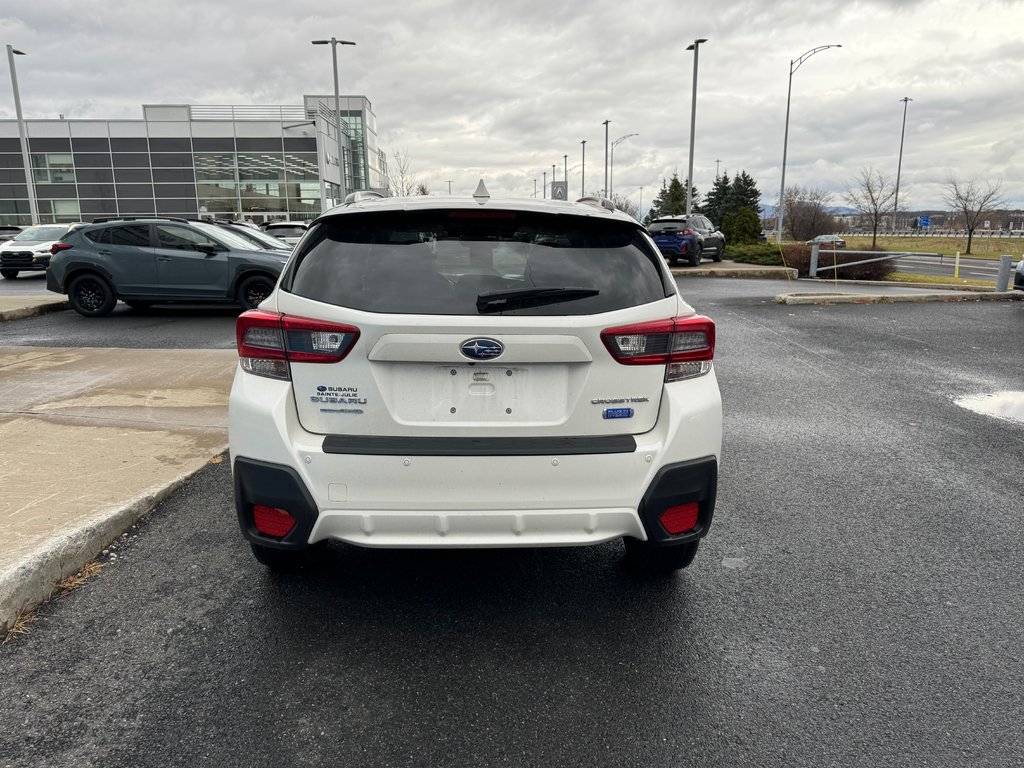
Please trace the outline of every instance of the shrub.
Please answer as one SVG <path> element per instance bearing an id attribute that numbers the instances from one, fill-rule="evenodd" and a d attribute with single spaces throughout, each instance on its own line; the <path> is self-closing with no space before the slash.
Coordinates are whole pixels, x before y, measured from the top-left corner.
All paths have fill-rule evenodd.
<path id="1" fill-rule="evenodd" d="M 768 266 L 785 266 L 797 269 L 800 277 L 807 277 L 809 273 L 811 246 L 800 243 L 789 243 L 783 245 L 784 260 L 777 245 L 760 243 L 756 245 L 746 245 L 730 246 L 728 253 L 730 259 L 737 262 Z M 884 280 L 895 271 L 895 261 L 884 261 L 837 270 L 818 271 L 818 278 L 831 279 L 837 274 L 839 279 L 856 280 Z M 872 257 L 861 254 L 849 254 L 841 250 L 836 251 L 821 249 L 819 253 L 819 267 L 858 261 Z"/>
<path id="2" fill-rule="evenodd" d="M 725 216 L 722 226 L 722 230 L 727 242 L 732 245 L 758 244 L 761 231 L 761 224 L 758 215 L 753 211 L 747 208 L 743 208 L 736 212 Z"/>

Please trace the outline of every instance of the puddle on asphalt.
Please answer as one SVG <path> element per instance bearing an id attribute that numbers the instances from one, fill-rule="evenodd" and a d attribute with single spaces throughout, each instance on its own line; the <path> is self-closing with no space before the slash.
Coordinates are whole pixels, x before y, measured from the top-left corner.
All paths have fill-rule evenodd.
<path id="1" fill-rule="evenodd" d="M 954 404 L 980 414 L 1024 424 L 1024 391 L 1003 391 L 990 394 L 954 398 Z"/>

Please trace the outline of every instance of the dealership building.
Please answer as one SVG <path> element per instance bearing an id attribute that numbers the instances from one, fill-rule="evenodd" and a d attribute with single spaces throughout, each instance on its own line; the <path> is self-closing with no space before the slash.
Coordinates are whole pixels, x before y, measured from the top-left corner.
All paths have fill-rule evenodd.
<path id="1" fill-rule="evenodd" d="M 376 119 L 369 99 L 363 96 L 342 96 L 340 135 L 333 96 L 309 95 L 301 105 L 269 106 L 142 105 L 142 119 L 25 119 L 31 177 L 26 179 L 26 163 L 16 119 L 0 120 L 0 225 L 88 221 L 98 217 L 158 215 L 191 218 L 250 219 L 257 223 L 269 220 L 308 220 L 354 191 L 386 187 L 386 156 L 377 146 Z M 34 223 L 29 194 L 35 198 L 37 215 Z"/>

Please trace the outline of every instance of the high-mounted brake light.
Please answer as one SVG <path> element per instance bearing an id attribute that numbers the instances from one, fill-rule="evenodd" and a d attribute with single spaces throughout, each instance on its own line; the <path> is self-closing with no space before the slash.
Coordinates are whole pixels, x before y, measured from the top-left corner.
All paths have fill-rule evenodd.
<path id="1" fill-rule="evenodd" d="M 50 251 L 51 255 L 56 255 L 60 251 L 72 248 L 73 247 L 71 244 L 62 242 L 56 242 L 51 246 Z"/>
<path id="2" fill-rule="evenodd" d="M 262 310 L 251 310 L 241 314 L 236 323 L 237 346 L 242 369 L 255 375 L 290 381 L 290 363 L 336 363 L 344 359 L 359 337 L 359 330 L 354 327 Z"/>
<path id="3" fill-rule="evenodd" d="M 710 371 L 714 355 L 715 337 L 715 324 L 708 317 L 696 315 L 603 330 L 600 336 L 615 360 L 624 365 L 667 365 L 665 381 L 674 381 L 703 375 Z"/>

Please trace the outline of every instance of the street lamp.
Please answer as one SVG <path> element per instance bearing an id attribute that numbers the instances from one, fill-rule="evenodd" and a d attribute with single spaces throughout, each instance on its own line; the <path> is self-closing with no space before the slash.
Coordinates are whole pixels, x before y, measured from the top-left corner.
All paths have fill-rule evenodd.
<path id="1" fill-rule="evenodd" d="M 16 49 L 8 43 L 6 46 L 9 63 L 21 147 L 26 177 L 26 182 L 29 201 L 31 224 L 39 223 L 33 178 L 28 147 L 27 133 L 24 122 L 15 65 L 14 55 L 27 55 L 23 51 Z"/>
<path id="2" fill-rule="evenodd" d="M 693 168 L 695 130 L 695 118 L 699 48 L 700 44 L 707 42 L 707 39 L 697 39 L 685 49 L 694 51 L 693 62 L 692 96 L 688 175 L 687 174 L 686 214 L 690 215 L 692 208 Z"/>
<path id="3" fill-rule="evenodd" d="M 546 199 L 547 183 L 547 171 L 543 171 L 542 194 L 542 199 Z"/>
<path id="4" fill-rule="evenodd" d="M 901 136 L 897 174 L 895 188 L 895 195 L 893 213 L 893 230 L 896 231 L 896 221 L 898 214 L 898 201 L 901 169 L 904 139 L 907 109 L 907 103 L 913 99 L 905 97 L 899 101 L 904 102 L 903 120 L 901 132 Z"/>
<path id="5" fill-rule="evenodd" d="M 345 177 L 344 158 L 342 139 L 341 107 L 340 102 L 337 49 L 337 45 L 349 45 L 356 46 L 355 42 L 342 40 L 332 37 L 328 40 L 315 40 L 310 42 L 315 45 L 325 45 L 330 44 L 332 48 L 336 123 L 337 145 L 338 155 L 337 160 L 339 168 L 340 192 L 341 201 L 347 195 L 347 186 Z"/>
<path id="6" fill-rule="evenodd" d="M 582 151 L 581 170 L 581 197 L 586 197 L 585 188 L 585 148 L 586 140 L 581 140 Z"/>
<path id="7" fill-rule="evenodd" d="M 564 167 L 564 176 L 563 178 L 566 183 L 566 194 L 568 197 L 568 167 L 567 162 L 568 156 L 566 153 L 563 157 Z"/>
<path id="8" fill-rule="evenodd" d="M 781 173 L 782 177 L 780 188 L 779 206 L 776 214 L 777 224 L 776 243 L 782 243 L 785 178 L 785 172 L 788 143 L 788 125 L 789 121 L 792 79 L 793 75 L 805 61 L 818 52 L 835 47 L 842 47 L 841 44 L 830 44 L 816 47 L 807 51 L 797 59 L 790 62 L 789 75 L 789 81 L 787 93 L 787 103 L 784 136 L 784 148 Z"/>
<path id="9" fill-rule="evenodd" d="M 603 123 L 605 127 L 605 143 L 604 166 L 604 176 L 603 197 L 609 197 L 608 193 L 609 171 L 609 125 L 611 121 L 606 119 Z"/>
<path id="10" fill-rule="evenodd" d="M 612 142 L 611 147 L 611 153 L 609 177 L 608 199 L 612 199 L 613 185 L 614 163 L 614 150 L 620 143 L 629 138 L 639 135 L 638 133 L 631 133 L 620 137 Z"/>
<path id="11" fill-rule="evenodd" d="M 452 193 L 452 189 L 451 184 L 452 184 L 452 180 L 447 180 L 448 187 L 448 191 L 449 197 Z"/>

